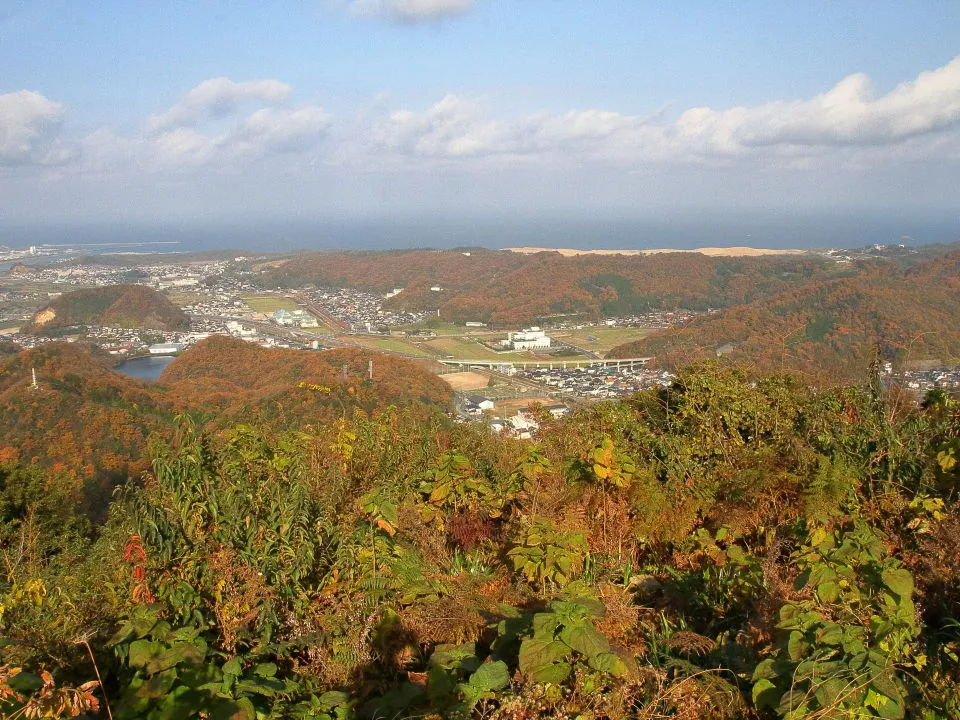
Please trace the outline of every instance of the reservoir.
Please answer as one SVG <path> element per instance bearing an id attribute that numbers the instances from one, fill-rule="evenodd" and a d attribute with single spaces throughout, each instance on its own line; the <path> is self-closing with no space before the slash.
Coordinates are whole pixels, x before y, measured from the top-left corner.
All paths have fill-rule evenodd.
<path id="1" fill-rule="evenodd" d="M 158 380 L 162 372 L 175 358 L 174 356 L 147 356 L 127 360 L 115 367 L 116 371 L 127 376 L 143 380 L 155 381 Z"/>

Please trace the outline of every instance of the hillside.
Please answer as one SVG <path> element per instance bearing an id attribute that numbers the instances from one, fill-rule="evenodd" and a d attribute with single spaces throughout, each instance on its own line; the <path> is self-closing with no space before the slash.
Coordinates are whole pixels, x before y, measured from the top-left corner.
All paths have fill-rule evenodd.
<path id="1" fill-rule="evenodd" d="M 115 285 L 100 288 L 86 289 L 65 293 L 36 313 L 24 331 L 47 333 L 72 327 L 93 325 L 128 328 L 159 330 L 189 329 L 189 318 L 163 295 L 149 288 L 139 285 Z"/>
<path id="2" fill-rule="evenodd" d="M 456 251 L 414 251 L 310 254 L 285 263 L 268 273 L 268 282 L 287 287 L 310 285 L 363 287 L 383 292 L 402 287 L 404 291 L 388 301 L 388 306 L 409 310 L 440 310 L 442 318 L 457 321 L 479 320 L 496 324 L 519 324 L 570 315 L 593 319 L 611 315 L 681 307 L 698 310 L 747 302 L 816 280 L 855 273 L 858 269 L 840 266 L 810 255 L 749 258 L 716 258 L 694 253 L 666 253 L 648 256 L 590 255 L 566 257 L 554 251 L 526 255 L 504 251 L 473 250 L 468 254 Z"/>
<path id="3" fill-rule="evenodd" d="M 824 720 L 831 718 L 955 720 L 960 712 L 958 513 L 960 421 L 955 400 L 937 396 L 922 407 L 902 404 L 863 386 L 815 391 L 791 376 L 756 377 L 712 362 L 681 370 L 673 386 L 598 405 L 546 425 L 532 442 L 503 437 L 478 424 L 456 424 L 438 413 L 420 417 L 390 408 L 281 432 L 276 426 L 251 427 L 248 419 L 212 434 L 180 419 L 141 459 L 150 470 L 114 494 L 107 521 L 91 522 L 73 489 L 39 467 L 0 451 L 0 634 L 0 717 L 103 717 L 107 700 L 115 720 L 205 717 L 241 720 L 363 720 L 399 718 L 654 720 Z M 201 355 L 171 374 L 178 384 L 200 376 L 240 385 L 251 379 L 249 361 L 271 374 L 279 363 L 253 350 L 242 365 L 216 372 Z"/>
<path id="4" fill-rule="evenodd" d="M 266 349 L 244 341 L 220 336 L 212 336 L 183 353 L 166 368 L 160 379 L 165 393 L 179 406 L 210 418 L 223 426 L 234 420 L 248 422 L 253 417 L 287 426 L 299 423 L 322 423 L 334 420 L 351 407 L 370 411 L 392 404 L 412 412 L 422 406 L 448 407 L 451 395 L 448 386 L 416 362 L 400 357 L 353 349 L 312 352 L 282 349 Z M 369 364 L 373 361 L 374 380 L 368 380 Z"/>
<path id="5" fill-rule="evenodd" d="M 146 470 L 144 455 L 150 434 L 168 435 L 175 416 L 188 412 L 201 427 L 218 428 L 241 422 L 280 429 L 308 425 L 325 425 L 359 410 L 370 412 L 394 405 L 415 418 L 449 407 L 450 388 L 411 360 L 352 349 L 318 353 L 289 350 L 271 350 L 234 339 L 214 336 L 183 353 L 165 372 L 160 383 L 141 382 L 113 371 L 114 358 L 94 346 L 82 343 L 50 343 L 0 357 L 0 455 L 70 476 L 70 483 L 86 490 L 93 505 L 102 505 L 114 485 Z M 35 367 L 40 388 L 36 392 L 28 388 Z M 374 382 L 367 381 L 368 361 L 374 360 Z"/>
<path id="6" fill-rule="evenodd" d="M 36 348 L 0 357 L 0 452 L 49 471 L 66 476 L 69 483 L 90 493 L 93 505 L 106 501 L 113 485 L 139 475 L 148 466 L 143 457 L 148 435 L 169 425 L 175 414 L 169 402 L 140 382 L 113 371 L 114 358 L 94 346 L 81 343 L 47 343 Z M 40 390 L 30 390 L 31 368 L 36 370 Z"/>
<path id="7" fill-rule="evenodd" d="M 813 283 L 767 298 L 700 317 L 683 328 L 667 330 L 611 350 L 610 357 L 655 356 L 659 362 L 676 367 L 721 352 L 731 360 L 751 365 L 762 373 L 783 368 L 795 370 L 819 381 L 848 381 L 863 375 L 879 347 L 882 359 L 897 363 L 908 360 L 935 359 L 949 365 L 960 360 L 960 284 L 955 273 L 956 255 L 940 258 L 903 273 L 891 268 L 872 268 L 855 277 Z"/>

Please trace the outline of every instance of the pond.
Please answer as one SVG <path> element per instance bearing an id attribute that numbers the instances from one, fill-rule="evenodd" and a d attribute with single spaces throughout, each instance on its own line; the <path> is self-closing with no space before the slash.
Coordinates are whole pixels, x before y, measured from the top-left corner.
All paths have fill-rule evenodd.
<path id="1" fill-rule="evenodd" d="M 157 381 L 163 371 L 175 358 L 174 356 L 147 356 L 127 360 L 115 367 L 116 371 L 127 376 L 143 380 Z"/>

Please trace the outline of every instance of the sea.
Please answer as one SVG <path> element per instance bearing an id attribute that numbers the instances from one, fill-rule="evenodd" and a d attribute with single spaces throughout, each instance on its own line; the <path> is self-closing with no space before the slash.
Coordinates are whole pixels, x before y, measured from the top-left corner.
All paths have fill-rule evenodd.
<path id="1" fill-rule="evenodd" d="M 23 249 L 31 246 L 62 247 L 65 255 L 129 252 L 171 253 L 225 250 L 253 252 L 286 252 L 298 250 L 378 250 L 412 248 L 444 249 L 466 247 L 502 248 L 524 246 L 586 249 L 635 249 L 743 246 L 778 249 L 850 248 L 876 244 L 920 245 L 960 241 L 960 216 L 934 217 L 921 215 L 829 214 L 695 214 L 658 218 L 564 217 L 530 218 L 393 218 L 232 223 L 109 224 L 7 225 L 0 222 L 0 246 Z"/>

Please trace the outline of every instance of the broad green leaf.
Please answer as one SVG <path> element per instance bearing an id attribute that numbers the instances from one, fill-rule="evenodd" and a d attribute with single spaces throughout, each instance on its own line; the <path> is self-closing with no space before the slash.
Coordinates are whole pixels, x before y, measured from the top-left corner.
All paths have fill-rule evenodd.
<path id="1" fill-rule="evenodd" d="M 532 669 L 553 663 L 565 657 L 570 650 L 564 642 L 533 639 L 525 639 L 521 645 L 519 653 L 519 667 L 522 672 L 529 673 Z"/>
<path id="2" fill-rule="evenodd" d="M 251 701 L 246 698 L 242 698 L 236 701 L 221 700 L 209 714 L 210 720 L 256 720 L 256 711 Z"/>
<path id="3" fill-rule="evenodd" d="M 319 708 L 327 711 L 331 710 L 339 706 L 346 705 L 350 702 L 350 697 L 349 693 L 342 691 L 328 691 L 316 698 Z"/>
<path id="4" fill-rule="evenodd" d="M 582 621 L 574 625 L 563 629 L 559 636 L 562 641 L 575 650 L 588 657 L 609 652 L 609 641 L 587 621 Z"/>
<path id="5" fill-rule="evenodd" d="M 818 642 L 830 646 L 837 646 L 842 643 L 844 634 L 843 629 L 840 625 L 830 623 L 826 625 L 825 629 L 818 634 Z"/>
<path id="6" fill-rule="evenodd" d="M 826 603 L 832 603 L 836 601 L 839 595 L 839 589 L 837 583 L 832 581 L 826 581 L 821 583 L 817 587 L 817 593 L 821 600 Z"/>
<path id="7" fill-rule="evenodd" d="M 276 676 L 278 669 L 276 664 L 271 662 L 272 663 L 262 663 L 254 667 L 253 671 L 255 675 L 267 678 L 271 678 Z"/>
<path id="8" fill-rule="evenodd" d="M 510 678 L 507 666 L 503 661 L 496 661 L 482 664 L 470 677 L 469 684 L 485 692 L 490 692 L 500 690 L 509 685 Z"/>
<path id="9" fill-rule="evenodd" d="M 771 707 L 775 707 L 780 700 L 781 694 L 774 684 L 768 679 L 762 678 L 755 683 L 752 690 L 752 697 L 754 704 L 757 708 Z"/>
<path id="10" fill-rule="evenodd" d="M 569 663 L 551 663 L 535 667 L 527 673 L 530 680 L 537 683 L 552 684 L 560 684 L 568 678 L 572 671 L 572 667 Z"/>
<path id="11" fill-rule="evenodd" d="M 594 669 L 599 671 L 608 673 L 618 677 L 622 677 L 629 674 L 629 669 L 623 659 L 611 652 L 602 652 L 589 657 L 588 662 L 589 666 Z"/>
<path id="12" fill-rule="evenodd" d="M 791 660 L 798 662 L 804 658 L 809 650 L 809 644 L 802 633 L 798 631 L 791 631 L 788 642 L 788 654 Z"/>
<path id="13" fill-rule="evenodd" d="M 555 632 L 559 626 L 560 622 L 555 613 L 537 613 L 533 618 L 533 632 L 535 638 L 545 640 L 552 640 Z"/>
<path id="14" fill-rule="evenodd" d="M 902 598 L 909 598 L 912 594 L 914 587 L 912 576 L 906 569 L 885 569 L 882 574 L 882 578 L 885 585 L 891 590 Z"/>
<path id="15" fill-rule="evenodd" d="M 144 668 L 151 659 L 163 652 L 164 646 L 158 642 L 145 639 L 141 639 L 131 643 L 128 654 L 128 661 L 130 666 L 140 668 Z"/>
<path id="16" fill-rule="evenodd" d="M 759 680 L 764 679 L 768 679 L 776 676 L 776 672 L 773 659 L 767 659 L 760 662 L 755 668 L 752 676 L 752 680 L 755 684 Z"/>
<path id="17" fill-rule="evenodd" d="M 816 686 L 815 697 L 822 707 L 827 707 L 834 706 L 837 702 L 844 694 L 847 688 L 847 683 L 837 678 L 831 678 L 827 677 Z"/>

